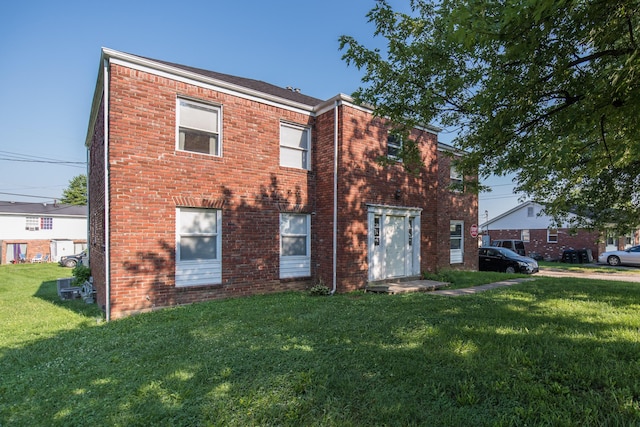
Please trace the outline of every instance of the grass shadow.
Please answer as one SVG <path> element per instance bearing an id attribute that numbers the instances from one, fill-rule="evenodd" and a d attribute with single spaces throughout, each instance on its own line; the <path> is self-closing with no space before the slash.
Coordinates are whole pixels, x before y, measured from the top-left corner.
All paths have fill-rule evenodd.
<path id="1" fill-rule="evenodd" d="M 43 281 L 34 294 L 35 297 L 71 311 L 86 317 L 100 317 L 104 314 L 95 302 L 90 304 L 86 303 L 82 298 L 67 300 L 63 300 L 58 296 L 57 289 L 57 280 Z M 70 277 L 70 273 L 69 275 L 64 277 Z"/>

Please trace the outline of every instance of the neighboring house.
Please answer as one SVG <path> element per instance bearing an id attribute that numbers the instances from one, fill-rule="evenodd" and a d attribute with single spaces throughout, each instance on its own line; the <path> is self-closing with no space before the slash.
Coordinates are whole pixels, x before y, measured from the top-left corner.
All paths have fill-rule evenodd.
<path id="1" fill-rule="evenodd" d="M 15 263 L 22 259 L 28 262 L 36 259 L 37 255 L 42 255 L 40 260 L 56 262 L 62 256 L 81 252 L 86 246 L 87 238 L 87 206 L 78 206 L 54 204 L 0 201 L 0 264 Z"/>
<path id="2" fill-rule="evenodd" d="M 452 180 L 461 178 L 449 167 L 452 148 L 437 142 L 437 128 L 415 129 L 409 136 L 417 141 L 424 166 L 417 174 L 408 174 L 398 162 L 382 167 L 377 160 L 383 155 L 393 159 L 403 142 L 388 133 L 388 124 L 342 93 L 326 101 L 266 83 L 103 49 L 86 144 L 89 151 L 89 248 L 98 304 L 104 308 L 108 319 L 167 306 L 226 297 L 303 288 L 322 282 L 334 291 L 345 292 L 364 288 L 368 282 L 415 277 L 444 268 L 477 269 L 477 244 L 468 231 L 477 218 L 477 196 L 448 190 Z"/>
<path id="3" fill-rule="evenodd" d="M 562 227 L 556 228 L 551 217 L 544 214 L 544 206 L 530 200 L 480 225 L 484 246 L 489 241 L 500 239 L 519 239 L 524 241 L 527 254 L 536 253 L 547 259 L 558 259 L 562 257 L 564 251 L 570 249 L 590 249 L 595 260 L 598 254 L 607 250 L 623 249 L 637 243 L 639 232 L 620 238 L 616 237 L 606 232 L 590 231 L 582 229 L 572 230 L 567 223 Z"/>

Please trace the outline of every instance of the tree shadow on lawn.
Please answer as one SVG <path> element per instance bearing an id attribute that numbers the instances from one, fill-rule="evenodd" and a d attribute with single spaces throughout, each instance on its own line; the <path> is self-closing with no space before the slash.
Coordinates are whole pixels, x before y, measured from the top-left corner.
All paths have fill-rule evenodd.
<path id="1" fill-rule="evenodd" d="M 74 312 L 78 314 L 89 318 L 103 316 L 104 314 L 102 310 L 98 307 L 96 303 L 87 304 L 82 298 L 78 298 L 67 300 L 63 300 L 58 296 L 57 289 L 57 280 L 43 281 L 34 294 L 34 296 L 57 306 Z"/>
<path id="2" fill-rule="evenodd" d="M 444 425 L 537 424 L 631 424 L 640 418 L 638 407 L 640 389 L 633 374 L 638 365 L 637 344 L 638 314 L 633 315 L 624 307 L 638 300 L 640 292 L 629 287 L 601 289 L 595 284 L 570 291 L 542 281 L 476 295 L 454 298 L 417 294 L 392 296 L 366 294 L 357 299 L 344 295 L 317 299 L 298 292 L 202 303 L 144 314 L 81 330 L 64 332 L 55 337 L 5 352 L 0 359 L 0 424 L 39 425 L 93 424 L 98 425 L 265 425 L 342 425 Z M 559 299 L 575 305 L 600 304 L 620 313 L 619 317 L 582 316 L 564 308 L 552 309 Z M 608 296 L 609 302 L 583 301 L 584 296 Z M 629 338 L 612 335 L 620 328 L 628 328 Z"/>

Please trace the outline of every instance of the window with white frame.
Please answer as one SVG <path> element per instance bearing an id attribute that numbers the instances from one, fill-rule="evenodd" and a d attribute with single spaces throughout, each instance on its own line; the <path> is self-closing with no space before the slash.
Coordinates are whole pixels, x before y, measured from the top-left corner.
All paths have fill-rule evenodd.
<path id="1" fill-rule="evenodd" d="M 183 286 L 211 284 L 221 283 L 221 211 L 216 209 L 192 208 L 178 208 L 176 215 L 176 286 Z"/>
<path id="2" fill-rule="evenodd" d="M 554 228 L 552 228 L 547 230 L 547 242 L 550 243 L 558 243 L 558 230 Z"/>
<path id="3" fill-rule="evenodd" d="M 389 134 L 387 138 L 387 156 L 392 159 L 396 159 L 396 160 L 400 159 L 401 149 L 402 151 L 403 142 L 402 137 L 394 134 Z"/>
<path id="4" fill-rule="evenodd" d="M 303 277 L 310 276 L 310 222 L 311 216 L 307 214 L 281 213 L 280 216 L 280 278 Z"/>
<path id="5" fill-rule="evenodd" d="M 450 183 L 453 185 L 457 185 L 462 184 L 463 180 L 463 178 L 461 174 L 457 168 L 452 164 L 450 167 Z"/>
<path id="6" fill-rule="evenodd" d="M 183 151 L 187 151 L 207 154 L 221 157 L 220 119 L 221 113 L 221 108 L 213 105 L 178 98 L 177 119 L 178 128 L 177 133 L 177 149 Z"/>
<path id="7" fill-rule="evenodd" d="M 52 230 L 53 228 L 53 218 L 51 217 L 44 217 L 40 218 L 40 229 L 45 230 Z"/>
<path id="8" fill-rule="evenodd" d="M 26 219 L 25 229 L 29 231 L 38 231 L 40 228 L 40 219 L 39 217 L 35 217 L 27 216 Z"/>
<path id="9" fill-rule="evenodd" d="M 280 123 L 280 164 L 281 166 L 310 170 L 310 129 L 307 127 L 286 123 Z"/>
<path id="10" fill-rule="evenodd" d="M 464 246 L 463 235 L 464 223 L 461 221 L 450 221 L 450 264 L 463 263 L 463 252 Z"/>
<path id="11" fill-rule="evenodd" d="M 528 229 L 524 229 L 522 230 L 521 231 L 521 240 L 524 242 L 530 242 L 530 230 Z"/>

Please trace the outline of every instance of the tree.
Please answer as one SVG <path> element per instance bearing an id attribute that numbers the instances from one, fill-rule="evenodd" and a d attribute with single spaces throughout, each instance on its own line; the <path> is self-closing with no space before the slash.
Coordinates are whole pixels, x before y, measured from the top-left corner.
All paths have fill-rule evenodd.
<path id="1" fill-rule="evenodd" d="M 375 35 L 386 39 L 386 51 L 368 48 L 350 36 L 341 36 L 340 47 L 347 63 L 364 71 L 363 84 L 354 95 L 355 100 L 373 106 L 377 114 L 391 119 L 400 129 L 433 122 L 459 130 L 453 145 L 467 153 L 457 166 L 463 171 L 477 171 L 480 176 L 515 174 L 516 190 L 546 205 L 546 213 L 562 220 L 570 211 L 590 218 L 590 223 L 578 222 L 576 226 L 600 227 L 616 224 L 620 232 L 640 225 L 640 54 L 637 46 L 640 35 L 640 0 L 412 0 L 410 11 L 399 13 L 383 0 L 366 15 L 376 28 Z"/>
<path id="2" fill-rule="evenodd" d="M 63 195 L 60 201 L 64 204 L 77 205 L 87 205 L 87 179 L 86 175 L 82 174 L 74 177 L 69 182 L 69 186 L 63 191 Z"/>

